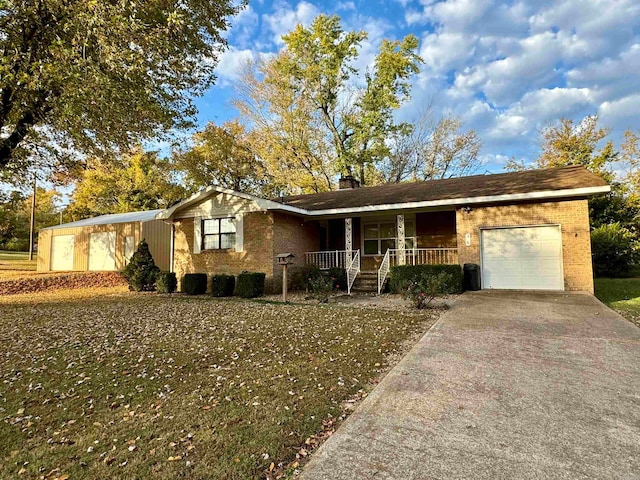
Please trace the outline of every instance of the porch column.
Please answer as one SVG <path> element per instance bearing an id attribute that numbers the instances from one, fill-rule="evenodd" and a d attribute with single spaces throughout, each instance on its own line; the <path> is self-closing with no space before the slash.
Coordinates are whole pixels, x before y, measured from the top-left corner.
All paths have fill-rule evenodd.
<path id="1" fill-rule="evenodd" d="M 345 218 L 345 249 L 348 253 L 349 252 L 353 250 L 353 245 L 352 224 L 352 219 L 350 218 Z"/>
<path id="2" fill-rule="evenodd" d="M 403 214 L 397 214 L 397 239 L 396 239 L 398 258 L 398 265 L 405 265 L 406 261 L 405 250 L 405 219 Z"/>

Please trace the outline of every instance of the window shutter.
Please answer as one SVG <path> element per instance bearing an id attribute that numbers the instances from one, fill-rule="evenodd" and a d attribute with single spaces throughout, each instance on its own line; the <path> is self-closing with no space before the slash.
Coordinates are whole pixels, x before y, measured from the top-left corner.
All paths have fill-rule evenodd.
<path id="1" fill-rule="evenodd" d="M 236 232 L 236 239 L 235 252 L 239 252 L 243 251 L 243 214 L 238 214 L 235 216 Z"/>
<path id="2" fill-rule="evenodd" d="M 194 217 L 194 228 L 193 249 L 193 253 L 198 255 L 201 251 L 202 235 L 202 221 L 201 217 Z"/>

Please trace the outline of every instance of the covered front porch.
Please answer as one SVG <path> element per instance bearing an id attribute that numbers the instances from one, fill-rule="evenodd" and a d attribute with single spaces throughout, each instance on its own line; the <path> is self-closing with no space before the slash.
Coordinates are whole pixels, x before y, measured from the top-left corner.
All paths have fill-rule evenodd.
<path id="1" fill-rule="evenodd" d="M 456 221 L 456 214 L 454 210 L 438 211 L 404 213 L 380 216 L 373 215 L 357 217 L 338 218 L 319 221 L 319 251 L 305 252 L 305 263 L 315 265 L 324 270 L 336 267 L 344 268 L 347 272 L 349 292 L 358 273 L 377 274 L 379 294 L 391 267 L 399 265 L 458 264 Z"/>

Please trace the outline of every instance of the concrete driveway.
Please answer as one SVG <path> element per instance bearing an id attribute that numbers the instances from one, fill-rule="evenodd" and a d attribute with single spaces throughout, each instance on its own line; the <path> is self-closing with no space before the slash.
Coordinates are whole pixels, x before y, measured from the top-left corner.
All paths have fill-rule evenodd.
<path id="1" fill-rule="evenodd" d="M 640 478 L 640 330 L 587 294 L 515 293 L 490 291 L 464 294 L 456 303 L 371 393 L 339 430 L 318 450 L 303 472 L 303 480 L 396 479 L 621 479 Z"/>

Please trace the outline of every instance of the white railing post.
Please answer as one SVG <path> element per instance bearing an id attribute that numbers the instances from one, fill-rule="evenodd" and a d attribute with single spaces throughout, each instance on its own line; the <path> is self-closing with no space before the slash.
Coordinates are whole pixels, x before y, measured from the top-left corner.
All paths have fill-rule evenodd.
<path id="1" fill-rule="evenodd" d="M 390 249 L 388 249 L 385 254 L 382 261 L 379 269 L 378 270 L 378 295 L 380 295 L 385 280 L 390 268 Z"/>
<path id="2" fill-rule="evenodd" d="M 360 250 L 356 250 L 355 253 L 349 261 L 348 265 L 346 269 L 347 279 L 347 286 L 348 294 L 350 295 L 353 284 L 357 276 L 360 271 Z"/>

